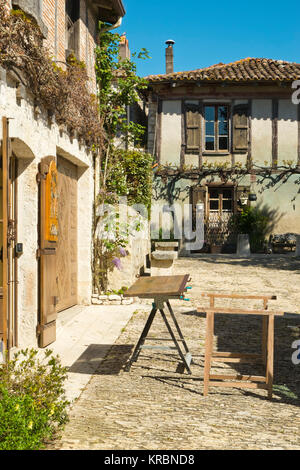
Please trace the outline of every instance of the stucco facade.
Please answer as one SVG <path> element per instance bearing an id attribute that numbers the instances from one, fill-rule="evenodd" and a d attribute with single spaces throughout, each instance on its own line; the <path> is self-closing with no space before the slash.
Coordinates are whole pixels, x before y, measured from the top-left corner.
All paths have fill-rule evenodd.
<path id="1" fill-rule="evenodd" d="M 18 183 L 17 205 L 18 209 L 18 241 L 23 244 L 23 252 L 18 261 L 18 305 L 19 321 L 18 329 L 19 345 L 26 346 L 36 344 L 36 334 L 38 302 L 38 263 L 36 255 L 38 244 L 38 188 L 37 181 L 38 165 L 44 157 L 51 156 L 55 157 L 62 156 L 76 165 L 78 177 L 77 183 L 78 191 L 77 211 L 78 227 L 78 303 L 90 304 L 92 284 L 91 268 L 92 242 L 91 238 L 94 189 L 93 159 L 91 153 L 75 139 L 71 139 L 67 133 L 60 131 L 58 126 L 54 123 L 49 127 L 47 113 L 41 115 L 37 118 L 34 114 L 33 102 L 29 92 L 25 94 L 19 105 L 16 99 L 16 83 L 14 77 L 1 68 L 0 95 L 0 115 L 9 117 L 9 135 L 13 154 L 17 157 L 18 165 L 17 175 Z M 0 124 L 0 131 L 2 134 L 2 124 Z"/>
<path id="2" fill-rule="evenodd" d="M 280 82 L 270 76 L 245 78 L 245 72 L 242 76 L 232 77 L 241 66 L 239 63 L 215 66 L 191 72 L 181 72 L 149 77 L 148 110 L 148 149 L 156 158 L 159 165 L 154 184 L 155 190 L 154 199 L 159 201 L 196 204 L 193 198 L 193 190 L 203 191 L 200 201 L 204 204 L 205 215 L 218 210 L 213 191 L 214 187 L 220 192 L 222 188 L 232 189 L 232 214 L 238 207 L 242 191 L 256 195 L 257 201 L 247 201 L 248 205 L 261 207 L 272 216 L 272 233 L 300 232 L 300 200 L 298 195 L 299 183 L 300 145 L 299 105 L 292 102 L 292 82 L 297 76 L 299 64 L 293 64 L 296 71 L 295 75 L 291 72 Z M 229 169 L 237 166 L 245 175 L 225 182 L 217 172 L 209 176 L 207 170 L 217 166 Z M 284 166 L 292 165 L 296 173 L 285 180 L 279 178 Z M 173 177 L 174 183 L 171 197 L 167 190 Z M 250 70 L 249 60 L 239 62 Z M 221 123 L 220 109 L 227 116 Z M 278 61 L 277 67 L 282 71 L 282 61 Z M 215 73 L 216 77 L 208 77 L 206 73 Z M 214 118 L 208 118 L 211 112 L 216 113 Z M 179 169 L 181 176 L 174 178 Z M 226 199 L 227 194 L 223 193 L 221 198 Z M 225 76 L 231 65 L 232 71 Z M 267 67 L 271 61 L 263 62 Z M 263 59 L 257 60 L 260 66 Z"/>

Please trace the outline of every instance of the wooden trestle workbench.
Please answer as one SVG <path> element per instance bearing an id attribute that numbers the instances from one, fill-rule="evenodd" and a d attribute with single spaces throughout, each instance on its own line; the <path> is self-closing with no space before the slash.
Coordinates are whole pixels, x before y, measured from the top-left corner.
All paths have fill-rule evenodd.
<path id="1" fill-rule="evenodd" d="M 198 307 L 197 311 L 206 314 L 206 331 L 204 377 L 204 396 L 208 395 L 209 386 L 266 389 L 270 399 L 272 398 L 273 380 L 274 334 L 274 316 L 285 314 L 282 312 L 268 310 L 268 300 L 277 300 L 276 296 L 234 295 L 207 293 L 202 293 L 202 297 L 208 297 L 210 306 L 206 307 Z M 142 277 L 123 295 L 127 297 L 138 297 L 142 299 L 154 299 L 152 309 L 132 355 L 124 370 L 129 371 L 133 363 L 137 361 L 142 349 L 172 349 L 177 351 L 182 361 L 183 367 L 191 374 L 190 366 L 192 362 L 192 357 L 170 304 L 170 300 L 174 299 L 185 300 L 185 294 L 191 287 L 186 285 L 190 280 L 189 275 L 177 276 Z M 229 352 L 213 352 L 214 320 L 216 314 L 253 315 L 262 316 L 262 339 L 261 354 L 240 354 Z M 210 373 L 212 362 L 239 363 L 261 363 L 265 367 L 266 373 L 262 376 L 243 375 L 239 374 L 235 375 L 214 374 Z M 215 305 L 216 299 L 242 299 L 244 303 L 249 300 L 259 300 L 263 302 L 263 308 L 254 310 L 243 308 L 238 309 L 219 307 Z M 159 311 L 172 339 L 147 337 L 157 311 Z M 173 341 L 174 346 L 144 346 L 145 341 L 150 339 L 157 341 Z M 174 326 L 176 331 L 174 332 L 165 312 L 165 304 L 170 314 L 170 319 Z M 177 331 L 179 338 L 175 337 Z M 179 343 L 182 343 L 183 351 Z"/>
<path id="2" fill-rule="evenodd" d="M 176 299 L 187 300 L 184 295 L 190 287 L 185 287 L 189 280 L 189 275 L 184 275 L 180 276 L 165 276 L 143 277 L 139 278 L 137 282 L 125 292 L 124 296 L 129 297 L 138 297 L 142 299 L 154 299 L 151 312 L 148 318 L 144 328 L 133 353 L 125 369 L 126 371 L 130 370 L 132 363 L 137 361 L 140 353 L 142 349 L 172 349 L 177 351 L 187 372 L 191 374 L 190 365 L 192 361 L 192 357 L 175 316 L 170 304 L 170 299 Z M 156 314 L 159 311 L 170 335 L 171 339 L 161 338 L 147 338 L 150 329 Z M 173 341 L 174 347 L 166 346 L 145 346 L 144 344 L 147 339 L 158 341 Z M 179 338 L 176 337 L 171 325 L 170 320 L 179 336 Z M 168 319 L 165 310 L 165 304 L 170 314 L 170 319 Z M 179 343 L 182 343 L 183 351 Z"/>

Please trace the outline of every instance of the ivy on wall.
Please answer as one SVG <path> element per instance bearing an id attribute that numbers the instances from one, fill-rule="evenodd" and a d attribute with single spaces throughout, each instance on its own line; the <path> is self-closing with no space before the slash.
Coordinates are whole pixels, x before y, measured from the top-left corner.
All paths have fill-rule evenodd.
<path id="1" fill-rule="evenodd" d="M 94 243 L 93 269 L 94 291 L 99 293 L 108 291 L 108 273 L 114 269 L 122 269 L 122 258 L 128 254 L 126 249 L 131 233 L 130 223 L 125 227 L 121 225 L 118 212 L 116 214 L 114 222 L 116 229 L 110 236 L 109 219 L 99 208 L 102 204 L 111 204 L 118 208 L 119 197 L 126 197 L 128 205 L 143 204 L 150 215 L 152 184 L 152 165 L 153 157 L 144 151 L 141 144 L 145 129 L 142 125 L 129 119 L 128 107 L 137 104 L 140 98 L 140 92 L 148 86 L 147 82 L 136 74 L 136 64 L 127 58 L 122 60 L 119 56 L 120 35 L 105 30 L 100 21 L 100 45 L 96 49 L 96 76 L 99 92 L 99 105 L 100 113 L 103 124 L 103 145 L 100 150 L 100 185 L 101 189 L 96 202 L 94 226 Z M 144 49 L 138 54 L 132 56 L 140 59 L 148 58 L 148 52 Z"/>

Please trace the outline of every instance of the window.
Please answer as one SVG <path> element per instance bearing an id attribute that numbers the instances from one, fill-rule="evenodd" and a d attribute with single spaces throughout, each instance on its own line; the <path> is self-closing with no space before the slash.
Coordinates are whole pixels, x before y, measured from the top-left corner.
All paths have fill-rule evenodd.
<path id="1" fill-rule="evenodd" d="M 218 213 L 220 214 L 226 212 L 233 212 L 233 188 L 224 189 L 226 188 L 216 188 L 210 187 L 208 195 L 209 209 L 209 213 Z"/>
<path id="2" fill-rule="evenodd" d="M 76 57 L 79 58 L 79 27 L 78 20 L 80 17 L 80 4 L 79 0 L 66 0 L 66 20 L 65 24 L 66 28 L 66 39 L 65 43 L 66 49 L 66 57 L 71 53 L 75 54 Z"/>
<path id="3" fill-rule="evenodd" d="M 80 4 L 79 0 L 67 0 L 66 3 L 66 13 L 72 23 L 74 23 L 79 19 L 80 15 Z"/>
<path id="4" fill-rule="evenodd" d="M 224 152 L 229 151 L 229 110 L 228 106 L 224 105 L 204 105 L 205 137 L 204 150 L 208 152 Z"/>

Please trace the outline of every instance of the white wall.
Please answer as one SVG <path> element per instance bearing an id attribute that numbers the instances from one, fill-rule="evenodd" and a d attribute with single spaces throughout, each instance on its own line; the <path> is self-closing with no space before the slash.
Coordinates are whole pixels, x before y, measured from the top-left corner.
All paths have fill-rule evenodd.
<path id="1" fill-rule="evenodd" d="M 279 100 L 278 132 L 278 165 L 282 165 L 284 160 L 291 160 L 297 163 L 298 139 L 298 124 L 297 119 L 298 111 L 297 106 L 293 104 L 291 100 Z"/>
<path id="2" fill-rule="evenodd" d="M 163 101 L 162 110 L 161 133 L 161 164 L 171 163 L 176 166 L 180 165 L 181 141 L 182 141 L 181 132 L 181 101 L 174 100 L 174 101 L 168 100 Z"/>
<path id="3" fill-rule="evenodd" d="M 270 166 L 272 162 L 272 100 L 262 99 L 254 99 L 252 103 L 252 153 L 253 163 L 264 166 L 264 162 L 267 161 Z"/>
<path id="4" fill-rule="evenodd" d="M 23 99 L 18 104 L 16 98 L 16 80 L 0 68 L 0 138 L 2 138 L 2 117 L 10 117 L 9 134 L 12 139 L 12 148 L 18 159 L 18 242 L 23 242 L 23 252 L 18 261 L 18 299 L 19 347 L 36 345 L 36 335 L 38 300 L 38 265 L 36 257 L 36 251 L 38 247 L 38 185 L 36 179 L 38 171 L 38 164 L 42 158 L 49 156 L 56 157 L 58 153 L 78 166 L 79 177 L 78 182 L 78 283 L 79 303 L 90 303 L 92 290 L 92 279 L 91 268 L 92 246 L 91 234 L 92 230 L 92 215 L 94 188 L 92 154 L 88 152 L 84 146 L 80 146 L 76 138 L 71 140 L 66 132 L 60 132 L 56 124 L 49 125 L 47 117 L 44 111 L 37 118 L 33 113 L 32 98 L 25 90 Z"/>

